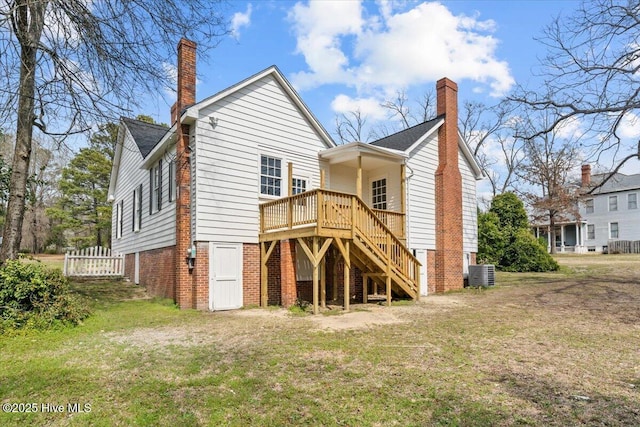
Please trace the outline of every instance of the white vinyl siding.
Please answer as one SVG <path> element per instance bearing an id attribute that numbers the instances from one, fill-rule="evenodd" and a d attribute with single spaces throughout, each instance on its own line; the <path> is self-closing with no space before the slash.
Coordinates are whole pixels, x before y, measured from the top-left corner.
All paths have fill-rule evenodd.
<path id="1" fill-rule="evenodd" d="M 293 175 L 308 177 L 307 191 L 318 185 L 320 164 L 317 153 L 321 150 L 327 148 L 320 137 L 273 77 L 268 75 L 201 110 L 197 126 L 196 143 L 197 163 L 195 182 L 195 207 L 193 212 L 198 217 L 195 240 L 204 241 L 258 243 L 259 203 L 270 199 L 260 197 L 260 155 L 266 155 L 282 158 L 282 176 L 286 176 L 286 163 L 293 162 Z M 218 118 L 218 124 L 214 129 L 210 124 L 209 117 Z M 283 184 L 281 196 L 286 195 L 287 189 Z"/>
<path id="2" fill-rule="evenodd" d="M 464 155 L 459 151 L 458 161 L 462 180 L 462 193 L 463 237 L 463 251 L 466 253 L 477 253 L 477 232 L 478 228 L 477 217 L 477 205 L 476 180 L 469 164 Z"/>
<path id="3" fill-rule="evenodd" d="M 133 226 L 133 214 L 124 214 L 123 234 L 121 239 L 113 239 L 112 246 L 113 252 L 126 253 L 133 253 L 175 245 L 175 203 L 165 203 L 161 212 L 150 216 L 148 207 L 150 194 L 149 181 L 149 170 L 141 168 L 142 156 L 128 131 L 124 135 L 123 146 L 117 149 L 116 156 L 120 156 L 120 162 L 119 175 L 115 187 L 114 196 L 116 200 L 125 199 L 125 212 L 129 212 L 132 208 L 132 192 L 142 184 L 141 203 L 142 203 L 141 228 L 139 232 L 132 232 Z M 175 147 L 171 147 L 165 155 L 165 161 L 173 159 L 175 155 Z M 113 213 L 112 232 L 116 236 L 116 218 L 117 210 L 114 206 Z M 163 168 L 163 182 L 168 182 L 168 168 Z"/>
<path id="4" fill-rule="evenodd" d="M 629 196 L 638 193 L 638 189 L 628 189 L 630 190 L 616 192 L 613 194 L 609 193 L 592 195 L 594 209 L 592 213 L 587 212 L 586 208 L 581 208 L 580 212 L 581 216 L 593 230 L 594 239 L 589 239 L 589 246 L 595 247 L 596 251 L 601 251 L 603 246 L 607 245 L 610 238 L 616 238 L 612 234 L 611 223 L 617 223 L 617 229 L 618 239 L 629 240 L 640 240 L 640 216 L 637 209 L 629 209 Z M 610 211 L 611 197 L 615 197 L 618 207 L 617 211 Z M 631 203 L 633 206 L 633 197 L 631 197 Z"/>
<path id="5" fill-rule="evenodd" d="M 409 247 L 417 249 L 435 249 L 435 172 L 438 164 L 437 131 L 414 149 L 408 162 L 409 169 L 407 172 L 408 178 L 408 204 L 407 208 L 408 238 Z"/>
<path id="6" fill-rule="evenodd" d="M 116 210 L 116 238 L 119 239 L 122 237 L 123 231 L 123 214 L 124 216 L 123 209 L 124 209 L 123 205 L 124 203 L 122 199 L 121 201 L 117 203 Z"/>

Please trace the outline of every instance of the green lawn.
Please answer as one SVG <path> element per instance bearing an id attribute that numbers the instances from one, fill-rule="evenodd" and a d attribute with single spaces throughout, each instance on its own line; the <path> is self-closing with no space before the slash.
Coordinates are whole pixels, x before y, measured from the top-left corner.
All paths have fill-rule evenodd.
<path id="1" fill-rule="evenodd" d="M 94 315 L 77 328 L 0 338 L 0 400 L 11 409 L 37 409 L 37 413 L 0 413 L 1 426 L 46 425 L 171 425 L 175 426 L 320 425 L 374 426 L 471 425 L 640 425 L 640 354 L 638 348 L 640 301 L 640 256 L 593 258 L 559 257 L 563 272 L 550 274 L 498 274 L 498 286 L 488 290 L 469 289 L 446 295 L 431 296 L 416 304 L 354 306 L 352 313 L 329 316 L 292 315 L 277 309 L 208 313 L 176 309 L 171 302 L 147 299 L 138 287 L 127 283 L 76 283 L 74 289 L 92 300 Z"/>

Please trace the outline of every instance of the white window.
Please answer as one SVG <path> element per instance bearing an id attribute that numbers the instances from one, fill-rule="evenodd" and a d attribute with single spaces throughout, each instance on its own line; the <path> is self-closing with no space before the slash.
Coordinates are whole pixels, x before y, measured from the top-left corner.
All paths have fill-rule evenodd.
<path id="1" fill-rule="evenodd" d="M 609 196 L 609 211 L 617 211 L 618 209 L 618 203 L 617 196 Z"/>
<path id="2" fill-rule="evenodd" d="M 292 195 L 303 193 L 306 191 L 306 180 L 298 178 L 292 178 Z"/>
<path id="3" fill-rule="evenodd" d="M 628 209 L 637 209 L 638 205 L 637 204 L 637 193 L 630 193 L 632 194 L 628 194 Z"/>
<path id="4" fill-rule="evenodd" d="M 372 181 L 372 207 L 376 209 L 387 210 L 387 201 L 386 194 L 387 190 L 386 177 L 378 180 Z"/>
<path id="5" fill-rule="evenodd" d="M 150 169 L 150 192 L 149 209 L 149 213 L 152 214 L 161 210 L 162 204 L 162 160 L 159 160 L 157 165 Z"/>
<path id="6" fill-rule="evenodd" d="M 595 226 L 592 224 L 588 224 L 587 227 L 587 239 L 590 240 L 594 240 L 595 238 Z"/>
<path id="7" fill-rule="evenodd" d="M 169 166 L 169 171 L 168 194 L 169 202 L 173 202 L 176 197 L 176 164 L 175 159 L 169 163 L 168 168 Z"/>
<path id="8" fill-rule="evenodd" d="M 591 213 L 594 213 L 594 199 L 587 199 L 585 202 L 586 212 L 587 214 Z"/>
<path id="9" fill-rule="evenodd" d="M 610 223 L 610 237 L 611 239 L 615 239 L 619 238 L 619 230 L 618 223 L 616 222 L 612 223 Z"/>
<path id="10" fill-rule="evenodd" d="M 118 239 L 122 237 L 123 225 L 123 200 L 122 200 L 117 204 L 116 209 L 116 238 L 119 238 Z"/>
<path id="11" fill-rule="evenodd" d="M 260 194 L 275 196 L 281 196 L 282 176 L 282 160 L 278 158 L 262 155 L 261 158 L 260 181 Z"/>
<path id="12" fill-rule="evenodd" d="M 141 226 L 142 210 L 142 183 L 133 191 L 133 198 L 132 221 L 132 231 L 136 232 L 140 230 Z"/>

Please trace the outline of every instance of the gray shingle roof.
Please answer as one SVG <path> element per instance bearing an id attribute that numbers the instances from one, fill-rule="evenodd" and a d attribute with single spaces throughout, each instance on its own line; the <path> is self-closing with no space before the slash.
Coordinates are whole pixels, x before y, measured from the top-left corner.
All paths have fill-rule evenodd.
<path id="1" fill-rule="evenodd" d="M 168 128 L 162 125 L 152 124 L 142 121 L 123 117 L 121 120 L 128 128 L 144 159 L 149 154 L 155 146 L 162 138 L 168 130 Z"/>
<path id="2" fill-rule="evenodd" d="M 618 172 L 600 187 L 594 190 L 592 194 L 602 194 L 627 190 L 640 189 L 640 174 L 627 175 L 619 173 Z M 597 174 L 592 176 L 592 183 L 596 184 L 602 181 L 606 175 L 603 174 Z"/>
<path id="3" fill-rule="evenodd" d="M 373 145 L 402 151 L 406 151 L 410 147 L 420 138 L 434 127 L 444 116 L 442 115 L 435 118 L 404 130 L 372 142 L 370 143 Z"/>

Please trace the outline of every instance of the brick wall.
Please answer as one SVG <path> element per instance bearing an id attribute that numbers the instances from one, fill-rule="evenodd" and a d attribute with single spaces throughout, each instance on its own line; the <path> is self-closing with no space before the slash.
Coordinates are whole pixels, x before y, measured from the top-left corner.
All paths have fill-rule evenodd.
<path id="1" fill-rule="evenodd" d="M 267 288 L 268 296 L 268 305 L 281 305 L 281 283 L 280 276 L 281 278 L 280 257 L 280 246 L 277 242 L 267 263 L 268 273 L 268 284 Z"/>
<path id="2" fill-rule="evenodd" d="M 461 176 L 458 165 L 458 131 L 457 84 L 445 78 L 437 81 L 437 114 L 445 116 L 445 122 L 439 130 L 438 139 L 438 148 L 439 164 L 435 174 L 436 233 L 435 274 L 435 292 L 445 292 L 463 287 L 462 185 Z"/>
<path id="3" fill-rule="evenodd" d="M 249 244 L 245 243 L 243 246 L 243 306 L 260 305 L 260 269 L 261 265 L 260 254 L 260 248 L 259 244 Z"/>
<path id="4" fill-rule="evenodd" d="M 435 282 L 436 266 L 435 268 L 436 250 L 427 250 L 426 258 L 427 266 L 427 285 L 428 295 L 436 292 Z"/>
<path id="5" fill-rule="evenodd" d="M 191 273 L 192 289 L 192 298 L 193 308 L 200 310 L 209 310 L 209 242 L 196 242 L 196 259 L 194 268 Z"/>
<path id="6" fill-rule="evenodd" d="M 175 246 L 172 246 L 163 248 L 140 252 L 140 264 L 139 271 L 140 285 L 144 286 L 149 294 L 156 297 L 175 299 L 176 274 L 175 265 Z M 125 276 L 133 282 L 135 271 L 135 254 L 127 254 L 125 257 Z"/>

